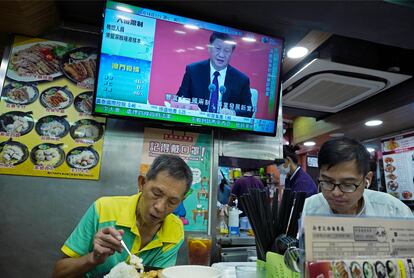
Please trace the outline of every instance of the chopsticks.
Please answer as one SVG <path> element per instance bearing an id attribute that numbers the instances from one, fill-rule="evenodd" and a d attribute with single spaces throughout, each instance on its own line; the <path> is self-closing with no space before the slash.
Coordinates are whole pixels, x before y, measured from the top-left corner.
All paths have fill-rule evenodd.
<path id="1" fill-rule="evenodd" d="M 301 215 L 303 208 L 306 195 L 306 193 L 304 192 L 297 192 L 296 195 L 295 202 L 291 217 L 289 221 L 287 232 L 286 234 L 291 237 L 296 238 L 296 237 L 298 230 L 298 221 Z"/>
<path id="2" fill-rule="evenodd" d="M 267 251 L 279 252 L 283 254 L 285 248 L 281 248 L 281 246 L 290 244 L 295 241 L 296 236 L 298 229 L 298 220 L 301 214 L 306 196 L 306 192 L 297 192 L 296 194 L 290 189 L 285 189 L 283 193 L 281 202 L 279 207 L 278 198 L 278 190 L 274 193 L 274 197 L 271 205 L 270 199 L 267 191 L 255 188 L 248 191 L 250 192 L 240 197 L 240 201 L 245 212 L 249 220 L 255 235 L 257 254 L 259 260 L 265 260 Z"/>

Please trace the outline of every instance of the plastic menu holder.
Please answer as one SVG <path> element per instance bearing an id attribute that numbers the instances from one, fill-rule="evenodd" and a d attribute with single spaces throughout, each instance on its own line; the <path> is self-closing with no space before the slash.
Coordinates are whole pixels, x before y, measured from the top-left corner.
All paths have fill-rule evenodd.
<path id="1" fill-rule="evenodd" d="M 284 256 L 276 253 L 271 252 L 267 252 L 266 257 L 266 262 L 261 261 L 261 264 L 265 263 L 266 274 L 266 278 L 298 278 L 300 277 L 300 273 L 295 272 L 289 269 L 286 265 L 284 261 Z M 259 259 L 258 261 L 258 268 L 259 266 Z"/>

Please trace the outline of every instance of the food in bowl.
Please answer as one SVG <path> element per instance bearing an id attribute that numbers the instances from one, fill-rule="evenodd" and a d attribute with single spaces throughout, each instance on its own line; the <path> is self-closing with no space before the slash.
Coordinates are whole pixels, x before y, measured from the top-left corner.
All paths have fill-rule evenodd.
<path id="1" fill-rule="evenodd" d="M 363 271 L 365 278 L 373 278 L 374 276 L 374 268 L 372 264 L 368 262 L 364 262 L 363 265 Z"/>
<path id="2" fill-rule="evenodd" d="M 335 277 L 340 278 L 350 278 L 350 275 L 348 273 L 348 268 L 345 263 L 344 261 L 339 261 L 335 263 Z"/>
<path id="3" fill-rule="evenodd" d="M 386 263 L 386 267 L 388 275 L 389 278 L 395 278 L 397 275 L 397 269 L 393 262 L 389 260 Z"/>
<path id="4" fill-rule="evenodd" d="M 221 272 L 217 269 L 208 266 L 194 265 L 181 265 L 179 266 L 175 266 L 164 269 L 161 273 L 161 277 L 164 278 L 195 278 L 193 277 L 202 278 L 220 278 L 221 276 Z"/>
<path id="5" fill-rule="evenodd" d="M 387 172 L 391 172 L 390 173 L 394 172 L 396 168 L 392 165 L 390 164 L 386 166 L 384 170 Z"/>
<path id="6" fill-rule="evenodd" d="M 411 199 L 412 197 L 412 192 L 408 191 L 403 191 L 402 194 L 403 198 L 406 199 Z"/>
<path id="7" fill-rule="evenodd" d="M 106 278 L 157 278 L 161 277 L 160 274 L 162 270 L 152 270 L 144 273 L 144 267 L 142 263 L 142 259 L 137 256 L 133 254 L 130 258 L 128 263 L 124 262 L 119 263 L 114 267 L 111 270 L 108 274 L 103 277 Z"/>
<path id="8" fill-rule="evenodd" d="M 386 268 L 382 262 L 378 261 L 375 264 L 375 271 L 377 275 L 378 278 L 385 278 L 386 276 Z"/>
<path id="9" fill-rule="evenodd" d="M 363 272 L 361 266 L 356 262 L 352 262 L 350 267 L 351 271 L 352 278 L 363 278 Z"/>
<path id="10" fill-rule="evenodd" d="M 387 186 L 388 184 L 388 188 L 393 191 L 395 191 L 398 187 L 398 183 L 396 181 L 390 180 L 392 181 L 388 181 Z"/>

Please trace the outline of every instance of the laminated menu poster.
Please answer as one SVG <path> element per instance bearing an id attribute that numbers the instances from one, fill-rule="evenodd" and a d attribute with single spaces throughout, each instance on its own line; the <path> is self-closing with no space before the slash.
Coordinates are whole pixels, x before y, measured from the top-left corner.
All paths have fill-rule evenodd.
<path id="1" fill-rule="evenodd" d="M 306 261 L 335 260 L 363 258 L 367 259 L 388 258 L 412 258 L 414 255 L 414 219 L 410 220 L 406 218 L 399 219 L 383 218 L 357 217 L 337 217 L 315 216 L 306 216 L 303 221 L 305 238 Z"/>
<path id="2" fill-rule="evenodd" d="M 193 172 L 193 183 L 184 200 L 179 206 L 174 213 L 183 221 L 185 231 L 207 232 L 209 213 L 209 202 L 208 202 L 210 191 L 210 155 L 211 137 L 207 134 L 203 134 L 162 129 L 149 128 L 145 128 L 144 133 L 144 140 L 141 164 L 140 169 L 140 174 L 145 174 L 153 161 L 159 154 L 170 154 L 177 155 L 184 159 Z"/>
<path id="3" fill-rule="evenodd" d="M 381 140 L 384 169 L 384 173 L 387 192 L 404 201 L 414 201 L 414 132 L 410 132 L 393 137 L 385 138 Z"/>
<path id="4" fill-rule="evenodd" d="M 105 122 L 105 118 L 91 117 L 92 102 L 96 70 L 97 49 L 90 47 L 84 47 L 57 41 L 50 41 L 36 38 L 16 37 L 14 41 L 8 63 L 5 82 L 1 92 L 0 111 L 0 174 L 24 175 L 99 180 Z"/>
<path id="5" fill-rule="evenodd" d="M 412 258 L 397 259 L 389 258 L 379 258 L 374 260 L 370 259 L 363 259 L 359 258 L 351 260 L 337 260 L 327 261 L 307 262 L 307 268 L 308 273 L 307 277 L 312 278 L 337 278 L 392 278 L 410 278 L 414 277 L 414 257 Z"/>

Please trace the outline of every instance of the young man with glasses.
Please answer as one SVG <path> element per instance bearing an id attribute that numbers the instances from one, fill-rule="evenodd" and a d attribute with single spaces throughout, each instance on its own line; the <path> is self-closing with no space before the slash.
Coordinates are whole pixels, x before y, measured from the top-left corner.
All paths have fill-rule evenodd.
<path id="1" fill-rule="evenodd" d="M 369 154 L 365 147 L 357 141 L 349 138 L 344 137 L 330 140 L 324 143 L 321 148 L 318 155 L 318 165 L 320 170 L 319 185 L 321 192 L 306 199 L 303 211 L 303 215 L 324 215 L 337 214 L 361 216 L 404 217 L 413 217 L 413 213 L 406 205 L 396 198 L 386 193 L 366 189 L 370 184 L 372 179 L 373 173 L 369 171 Z"/>

